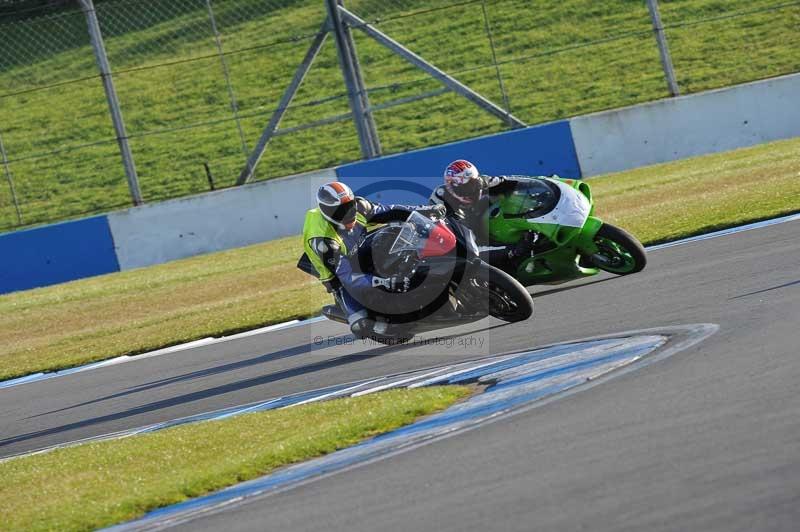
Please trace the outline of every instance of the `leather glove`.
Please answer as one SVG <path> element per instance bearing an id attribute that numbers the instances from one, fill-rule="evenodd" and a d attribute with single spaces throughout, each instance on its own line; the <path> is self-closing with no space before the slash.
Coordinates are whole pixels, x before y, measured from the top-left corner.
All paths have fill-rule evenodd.
<path id="1" fill-rule="evenodd" d="M 398 293 L 406 293 L 410 288 L 411 281 L 409 277 L 401 276 L 392 276 L 387 278 L 375 277 L 372 278 L 372 286 L 375 288 L 382 288 L 387 291 Z"/>
<path id="2" fill-rule="evenodd" d="M 434 213 L 437 218 L 441 219 L 445 217 L 447 213 L 447 210 L 445 205 L 441 204 L 437 204 L 432 206 L 433 213 Z"/>
<path id="3" fill-rule="evenodd" d="M 441 204 L 432 204 L 416 209 L 419 213 L 430 218 L 434 218 L 441 219 L 446 216 L 447 212 L 445 205 Z"/>
<path id="4" fill-rule="evenodd" d="M 482 180 L 483 180 L 486 187 L 490 189 L 498 186 L 502 184 L 506 181 L 506 176 L 499 176 L 481 175 Z"/>

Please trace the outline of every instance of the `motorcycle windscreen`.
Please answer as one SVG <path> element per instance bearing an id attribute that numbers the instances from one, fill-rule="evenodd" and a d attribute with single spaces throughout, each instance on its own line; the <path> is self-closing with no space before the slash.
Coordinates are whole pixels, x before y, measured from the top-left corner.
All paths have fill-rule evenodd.
<path id="1" fill-rule="evenodd" d="M 458 263 L 453 255 L 453 260 L 437 260 L 430 264 L 418 264 L 429 258 L 436 258 L 455 254 L 458 240 L 455 233 L 445 222 L 432 220 L 414 211 L 401 226 L 388 251 L 388 255 L 397 255 L 405 266 L 412 265 L 414 273 L 411 288 L 408 292 L 396 293 L 377 292 L 361 303 L 376 314 L 389 317 L 399 323 L 410 323 L 419 319 L 426 319 L 428 311 L 437 311 L 447 299 L 451 281 L 455 279 Z M 406 266 L 405 271 L 410 271 Z"/>
<path id="2" fill-rule="evenodd" d="M 528 218 L 528 222 L 548 224 L 555 224 L 567 227 L 581 228 L 585 223 L 591 211 L 591 202 L 580 192 L 565 183 L 552 181 L 557 186 L 560 191 L 560 196 L 555 207 L 544 215 Z"/>
<path id="3" fill-rule="evenodd" d="M 405 223 L 392 245 L 389 251 L 389 254 L 396 254 L 409 251 L 417 251 L 424 247 L 424 238 L 423 238 L 415 225 L 410 223 Z"/>
<path id="4" fill-rule="evenodd" d="M 418 258 L 434 257 L 448 255 L 456 246 L 456 238 L 452 231 L 442 222 L 435 222 L 414 212 L 403 225 L 401 230 L 390 249 L 389 253 L 394 254 L 412 251 L 416 252 Z"/>
<path id="5" fill-rule="evenodd" d="M 541 216 L 553 210 L 556 206 L 560 197 L 560 190 L 556 184 L 546 179 L 528 179 L 517 183 L 513 191 L 506 198 L 504 202 L 504 213 L 506 218 L 532 218 Z"/>

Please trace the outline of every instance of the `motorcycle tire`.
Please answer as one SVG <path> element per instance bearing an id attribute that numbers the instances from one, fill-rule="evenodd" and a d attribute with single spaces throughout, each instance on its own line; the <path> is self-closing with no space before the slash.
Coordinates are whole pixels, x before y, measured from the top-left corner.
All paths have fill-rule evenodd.
<path id="1" fill-rule="evenodd" d="M 527 320 L 534 314 L 534 303 L 530 294 L 519 281 L 507 273 L 484 262 L 476 275 L 476 279 L 483 289 L 488 292 L 489 302 L 489 314 L 498 319 L 511 323 Z"/>
<path id="2" fill-rule="evenodd" d="M 610 224 L 604 223 L 596 234 L 594 240 L 600 251 L 588 258 L 594 266 L 604 271 L 620 275 L 629 275 L 639 272 L 644 269 L 647 263 L 646 253 L 641 243 L 633 236 L 622 229 Z"/>

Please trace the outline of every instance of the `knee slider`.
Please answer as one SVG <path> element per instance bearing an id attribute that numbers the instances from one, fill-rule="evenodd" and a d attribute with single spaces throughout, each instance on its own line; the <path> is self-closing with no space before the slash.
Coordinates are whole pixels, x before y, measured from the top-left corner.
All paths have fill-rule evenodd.
<path id="1" fill-rule="evenodd" d="M 366 318 L 362 318 L 352 322 L 350 325 L 350 329 L 354 336 L 358 337 L 362 337 L 367 335 L 372 332 L 372 323 L 370 319 Z"/>

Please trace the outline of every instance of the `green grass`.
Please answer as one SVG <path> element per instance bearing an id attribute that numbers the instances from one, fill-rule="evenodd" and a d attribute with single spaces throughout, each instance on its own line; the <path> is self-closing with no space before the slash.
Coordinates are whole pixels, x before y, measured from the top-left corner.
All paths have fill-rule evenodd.
<path id="1" fill-rule="evenodd" d="M 314 314 L 329 297 L 317 281 L 295 268 L 295 262 L 302 252 L 300 240 L 295 237 L 263 244 L 85 280 L 0 297 L 0 379 L 27 374 L 38 370 L 61 368 L 124 354 L 132 354 L 208 336 L 234 332 Z"/>
<path id="2" fill-rule="evenodd" d="M 199 338 L 222 335 L 295 318 L 315 315 L 330 299 L 318 282 L 295 268 L 296 259 L 302 252 L 300 238 L 293 237 L 234 250 L 186 259 L 170 263 L 43 288 L 0 296 L 0 380 L 45 370 L 59 369 L 125 354 L 134 354 Z M 646 244 L 684 237 L 722 227 L 800 211 L 800 138 L 656 166 L 590 179 L 599 217 L 632 231 Z"/>
<path id="3" fill-rule="evenodd" d="M 712 231 L 723 228 L 800 211 L 800 138 L 754 147 L 638 169 L 589 180 L 598 204 L 598 215 L 631 231 L 647 244 L 654 244 Z"/>
<path id="4" fill-rule="evenodd" d="M 263 475 L 279 467 L 329 453 L 410 423 L 419 417 L 442 410 L 469 393 L 469 388 L 449 386 L 390 391 L 354 398 L 340 399 L 279 410 L 243 415 L 225 420 L 198 423 L 118 440 L 86 444 L 0 463 L 0 530 L 91 530 L 139 517 L 150 510 L 176 503 Z"/>
<path id="5" fill-rule="evenodd" d="M 215 46 L 209 32 L 204 1 L 99 2 L 98 9 L 146 201 L 196 193 L 207 188 L 203 163 L 208 162 L 219 186 L 231 186 L 245 161 Z M 532 2 L 528 0 L 488 0 L 486 10 L 512 112 L 530 124 L 666 97 L 667 93 L 645 4 L 639 0 Z M 0 98 L 0 130 L 10 157 L 25 224 L 42 223 L 127 205 L 129 198 L 100 82 L 95 78 L 82 82 Z M 687 93 L 795 71 L 800 68 L 800 5 L 790 5 L 774 11 L 758 11 L 776 4 L 778 0 L 662 0 L 661 7 L 680 86 Z M 227 60 L 240 109 L 246 142 L 251 148 L 309 43 L 308 39 L 267 46 L 287 38 L 316 32 L 323 18 L 322 0 L 215 2 L 224 48 L 230 53 Z M 418 11 L 454 4 L 454 0 L 349 0 L 348 8 L 370 20 L 380 16 L 379 28 L 495 101 L 503 101 L 492 60 L 481 3 L 475 2 L 423 13 Z M 0 26 L 0 95 L 95 74 L 94 60 L 87 42 L 81 13 L 68 14 Z M 461 98 L 449 94 L 375 113 L 385 152 L 392 153 L 499 131 L 505 126 Z M 338 123 L 274 139 L 258 171 L 260 179 L 357 160 L 361 155 L 351 123 Z M 356 31 L 357 45 L 374 104 L 438 88 L 438 84 Z M 316 101 L 344 93 L 334 47 L 330 38 L 297 96 L 296 103 Z M 318 105 L 292 108 L 282 124 L 288 127 L 348 111 L 345 97 Z M 17 224 L 7 186 L 0 186 L 0 230 Z M 743 12 L 744 16 L 685 26 L 694 22 Z M 589 42 L 622 34 L 624 38 L 584 47 Z M 139 69 L 170 61 L 187 61 L 166 67 Z M 28 158 L 54 150 L 66 150 L 55 156 Z M 78 149 L 73 147 L 105 140 L 110 142 Z M 201 123 L 207 124 L 186 130 L 169 131 Z M 421 84 L 401 85 L 422 78 Z"/>

